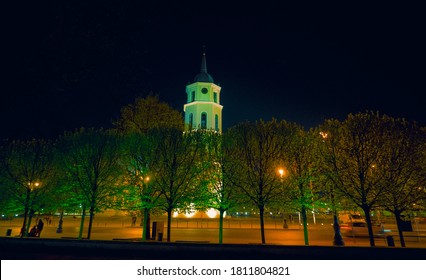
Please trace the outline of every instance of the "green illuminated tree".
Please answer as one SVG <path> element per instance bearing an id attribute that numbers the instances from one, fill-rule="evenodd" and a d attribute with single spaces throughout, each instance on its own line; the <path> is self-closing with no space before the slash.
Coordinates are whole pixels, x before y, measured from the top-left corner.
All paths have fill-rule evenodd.
<path id="1" fill-rule="evenodd" d="M 341 122 L 334 120 L 328 120 L 321 126 L 321 130 L 327 133 L 330 141 L 326 141 L 327 145 L 332 145 L 327 149 L 328 153 L 324 157 L 328 175 L 336 189 L 349 199 L 356 205 L 363 210 L 367 223 L 370 241 L 370 246 L 375 246 L 373 230 L 371 220 L 371 210 L 375 207 L 382 196 L 386 192 L 387 187 L 384 183 L 384 174 L 379 167 L 384 165 L 383 148 L 385 144 L 384 137 L 386 132 L 383 128 L 387 121 L 387 117 L 374 113 L 368 112 L 366 113 L 350 114 L 345 121 Z"/>
<path id="2" fill-rule="evenodd" d="M 294 126 L 288 130 L 288 134 L 292 136 L 285 150 L 285 157 L 286 167 L 288 170 L 288 180 L 291 187 L 289 193 L 292 201 L 296 203 L 297 210 L 301 213 L 304 232 L 304 239 L 305 245 L 309 245 L 308 231 L 307 226 L 307 210 L 314 208 L 313 206 L 317 200 L 317 192 L 319 192 L 320 184 L 318 184 L 318 148 L 314 131 L 312 130 L 307 132 L 302 127 Z"/>
<path id="3" fill-rule="evenodd" d="M 133 104 L 122 107 L 120 117 L 114 124 L 119 133 L 126 135 L 130 135 L 130 143 L 126 141 L 130 146 L 127 150 L 126 156 L 128 164 L 126 176 L 128 182 L 127 187 L 133 184 L 133 188 L 128 189 L 124 193 L 127 201 L 132 201 L 142 210 L 144 218 L 143 239 L 150 238 L 150 211 L 154 206 L 153 202 L 157 199 L 151 201 L 153 190 L 155 178 L 151 178 L 151 182 L 138 182 L 140 171 L 145 176 L 150 173 L 150 166 L 154 157 L 151 158 L 153 147 L 144 145 L 150 143 L 150 138 L 146 138 L 149 131 L 153 129 L 170 128 L 182 130 L 184 126 L 183 119 L 180 112 L 174 109 L 166 103 L 160 101 L 158 96 L 149 95 L 145 98 L 136 98 Z M 141 138 L 143 149 L 133 145 L 138 143 L 138 137 Z M 134 207 L 131 207 L 130 211 L 135 211 Z M 129 202 L 126 207 L 130 206 Z"/>
<path id="4" fill-rule="evenodd" d="M 227 133 L 232 142 L 233 150 L 232 154 L 227 155 L 228 159 L 239 169 L 234 169 L 235 173 L 228 173 L 227 177 L 231 184 L 241 192 L 253 206 L 257 207 L 259 211 L 261 238 L 262 244 L 266 243 L 264 227 L 264 216 L 265 208 L 273 205 L 283 200 L 285 187 L 278 173 L 278 169 L 284 165 L 284 152 L 291 137 L 288 132 L 291 125 L 283 121 L 279 122 L 273 120 L 269 122 L 259 121 L 253 123 L 247 122 L 238 125 L 230 129 Z"/>
<path id="5" fill-rule="evenodd" d="M 154 129 L 150 131 L 149 136 L 154 144 L 153 151 L 156 156 L 151 165 L 151 170 L 161 198 L 159 201 L 160 206 L 167 214 L 167 241 L 170 241 L 171 235 L 171 222 L 172 214 L 174 210 L 184 211 L 192 207 L 192 202 L 196 200 L 199 190 L 197 187 L 200 170 L 200 166 L 198 161 L 201 142 L 202 132 L 198 132 L 184 133 L 180 130 L 163 128 L 164 129 Z"/>
<path id="6" fill-rule="evenodd" d="M 150 239 L 149 228 L 149 214 L 150 210 L 156 207 L 158 198 L 160 193 L 156 187 L 156 179 L 151 172 L 152 164 L 156 160 L 156 156 L 154 153 L 154 144 L 151 142 L 152 138 L 138 133 L 127 134 L 124 141 L 123 163 L 126 168 L 126 172 L 122 179 L 120 196 L 119 202 L 121 200 L 120 209 L 125 209 L 128 211 L 143 213 L 143 227 L 142 240 Z"/>
<path id="7" fill-rule="evenodd" d="M 0 164 L 3 171 L 1 172 L 3 189 L 6 193 L 4 197 L 8 197 L 13 201 L 9 201 L 9 205 L 14 205 L 20 207 L 14 211 L 23 211 L 24 215 L 23 225 L 21 231 L 21 236 L 27 236 L 31 221 L 32 216 L 39 211 L 49 203 L 49 194 L 55 185 L 56 177 L 56 173 L 53 147 L 52 143 L 47 141 L 34 139 L 30 141 L 15 141 L 8 143 L 1 147 L 1 160 Z"/>
<path id="8" fill-rule="evenodd" d="M 82 221 L 83 221 L 87 206 L 90 216 L 87 238 L 90 239 L 93 220 L 95 212 L 110 208 L 117 191 L 117 182 L 123 171 L 120 155 L 121 153 L 120 138 L 112 132 L 90 129 L 81 129 L 74 132 L 66 132 L 61 140 L 61 146 L 64 150 L 63 157 L 63 163 L 71 184 L 77 187 L 77 195 L 84 197 Z"/>
<path id="9" fill-rule="evenodd" d="M 232 156 L 227 156 L 232 154 L 233 150 L 232 141 L 227 139 L 227 135 L 218 133 L 212 130 L 203 132 L 203 138 L 205 149 L 201 149 L 201 156 L 200 156 L 202 167 L 200 175 L 200 186 L 205 189 L 202 193 L 201 200 L 206 204 L 206 208 L 212 208 L 219 211 L 219 243 L 222 244 L 223 240 L 223 227 L 224 213 L 242 203 L 240 194 L 229 181 L 228 178 L 233 176 L 238 168 L 238 166 L 232 163 Z"/>
<path id="10" fill-rule="evenodd" d="M 181 113 L 171 107 L 166 103 L 160 101 L 158 97 L 150 95 L 145 98 L 136 98 L 134 104 L 130 104 L 122 108 L 120 117 L 114 124 L 118 131 L 125 133 L 138 133 L 145 134 L 150 130 L 156 128 L 173 128 L 182 130 L 184 125 Z"/>

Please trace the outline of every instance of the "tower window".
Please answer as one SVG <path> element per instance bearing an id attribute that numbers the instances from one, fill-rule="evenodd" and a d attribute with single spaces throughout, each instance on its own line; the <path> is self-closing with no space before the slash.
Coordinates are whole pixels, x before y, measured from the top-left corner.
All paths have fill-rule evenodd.
<path id="1" fill-rule="evenodd" d="M 201 116 L 201 129 L 207 129 L 207 115 L 206 113 L 202 113 Z"/>
<path id="2" fill-rule="evenodd" d="M 218 131 L 219 131 L 219 118 L 217 114 L 215 116 L 215 130 Z"/>
<path id="3" fill-rule="evenodd" d="M 195 100 L 195 91 L 192 91 L 191 96 L 191 102 L 194 102 Z"/>
<path id="4" fill-rule="evenodd" d="M 217 103 L 217 94 L 218 93 L 214 92 L 214 102 Z"/>
<path id="5" fill-rule="evenodd" d="M 193 128 L 193 115 L 194 114 L 190 113 L 189 118 L 189 129 L 192 130 Z"/>
<path id="6" fill-rule="evenodd" d="M 206 88 L 202 88 L 201 92 L 204 94 L 207 94 L 208 93 L 208 89 Z"/>

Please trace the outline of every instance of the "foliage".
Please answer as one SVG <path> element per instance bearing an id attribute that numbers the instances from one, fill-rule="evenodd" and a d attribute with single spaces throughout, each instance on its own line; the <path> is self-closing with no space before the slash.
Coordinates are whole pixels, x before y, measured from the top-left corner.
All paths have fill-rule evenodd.
<path id="1" fill-rule="evenodd" d="M 28 228 L 33 214 L 49 204 L 49 194 L 53 187 L 56 179 L 56 173 L 53 146 L 49 141 L 33 139 L 29 141 L 15 141 L 5 144 L 1 149 L 1 184 L 3 185 L 4 197 L 11 199 L 7 202 L 3 202 L 7 207 L 11 207 L 13 211 L 23 211 L 24 214 L 23 229 L 24 236 L 28 232 Z M 31 218 L 27 225 L 27 217 Z"/>
<path id="2" fill-rule="evenodd" d="M 61 140 L 61 145 L 63 149 L 63 164 L 69 179 L 72 186 L 76 186 L 75 193 L 84 198 L 83 207 L 88 207 L 90 211 L 90 219 L 88 233 L 89 240 L 94 213 L 111 207 L 117 189 L 116 185 L 119 177 L 123 172 L 120 156 L 121 152 L 120 139 L 117 135 L 107 131 L 90 129 L 81 129 L 77 131 L 65 133 Z"/>
<path id="3" fill-rule="evenodd" d="M 201 140 L 202 132 L 198 131 L 184 133 L 180 130 L 163 128 L 164 129 L 154 129 L 150 131 L 149 136 L 154 144 L 153 151 L 155 158 L 152 162 L 151 166 L 151 170 L 160 194 L 161 200 L 159 200 L 160 206 L 168 214 L 168 227 L 167 240 L 170 241 L 170 235 L 171 215 L 174 210 L 185 211 L 192 208 L 192 202 L 197 200 L 199 193 L 199 188 L 197 188 L 197 180 L 200 169 L 200 165 L 196 164 L 201 145 Z"/>
<path id="4" fill-rule="evenodd" d="M 309 245 L 307 226 L 307 209 L 314 209 L 318 208 L 314 206 L 324 193 L 319 180 L 319 174 L 318 165 L 319 161 L 318 156 L 318 145 L 317 138 L 315 134 L 315 130 L 311 130 L 307 132 L 302 128 L 294 125 L 287 133 L 289 137 L 288 144 L 285 153 L 286 164 L 288 171 L 288 179 L 290 186 L 290 190 L 289 195 L 293 203 L 296 203 L 297 210 L 301 213 L 304 231 L 305 245 Z"/>
<path id="5" fill-rule="evenodd" d="M 160 102 L 158 96 L 149 95 L 147 98 L 136 98 L 134 104 L 129 104 L 121 109 L 121 116 L 114 124 L 118 131 L 125 133 L 135 133 L 146 134 L 150 130 L 156 128 L 173 128 L 181 130 L 184 128 L 183 119 L 180 112 L 172 108 L 166 103 Z"/>
<path id="6" fill-rule="evenodd" d="M 395 215 L 399 232 L 402 247 L 405 247 L 405 243 L 401 228 L 401 214 L 409 210 L 413 210 L 417 208 L 418 203 L 425 199 L 426 195 L 424 188 L 426 181 L 426 171 L 424 163 L 425 134 L 419 129 L 415 123 L 411 123 L 403 119 L 395 119 L 388 116 L 384 130 L 384 144 L 381 149 L 383 159 L 380 166 L 377 166 L 377 171 L 383 174 L 382 179 L 382 183 L 386 190 L 380 197 L 380 205 Z"/>
<path id="7" fill-rule="evenodd" d="M 234 167 L 227 175 L 229 182 L 243 193 L 249 203 L 258 208 L 260 220 L 261 237 L 262 243 L 265 243 L 264 226 L 264 214 L 266 207 L 270 207 L 284 199 L 284 185 L 278 174 L 278 169 L 284 165 L 284 152 L 287 147 L 288 141 L 291 138 L 288 133 L 291 125 L 285 121 L 279 122 L 273 120 L 268 122 L 260 121 L 254 123 L 246 122 L 238 125 L 230 129 L 227 133 L 232 143 L 233 152 L 228 155 Z"/>
<path id="8" fill-rule="evenodd" d="M 384 128 L 387 122 L 387 116 L 383 116 L 378 113 L 366 112 L 367 113 L 350 114 L 344 122 L 339 122 L 335 120 L 327 120 L 321 128 L 322 131 L 328 135 L 326 142 L 328 153 L 325 158 L 327 173 L 333 184 L 342 194 L 363 210 L 367 221 L 370 240 L 370 244 L 374 247 L 374 239 L 370 215 L 371 209 L 376 205 L 383 194 L 386 190 L 386 186 L 383 182 L 383 172 L 380 172 L 380 166 L 383 166 L 384 160 L 382 149 L 385 144 L 385 136 L 386 132 Z"/>

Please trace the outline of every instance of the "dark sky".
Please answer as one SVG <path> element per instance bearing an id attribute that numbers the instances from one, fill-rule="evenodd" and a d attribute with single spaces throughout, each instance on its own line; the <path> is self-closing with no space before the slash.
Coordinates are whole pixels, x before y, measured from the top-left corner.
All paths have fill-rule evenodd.
<path id="1" fill-rule="evenodd" d="M 174 1 L 174 6 L 156 1 L 143 1 L 139 2 L 106 1 L 67 1 L 57 1 L 5 8 L 7 25 L 3 37 L 2 81 L 0 109 L 1 138 L 55 137 L 64 131 L 80 127 L 111 127 L 111 122 L 118 117 L 121 107 L 132 102 L 136 96 L 145 96 L 151 91 L 158 94 L 161 99 L 181 111 L 186 100 L 185 87 L 200 70 L 202 44 L 207 46 L 207 70 L 222 88 L 223 124 L 225 129 L 241 121 L 276 118 L 296 122 L 308 128 L 322 123 L 325 118 L 344 119 L 347 114 L 373 110 L 396 117 L 404 117 L 426 126 L 425 89 L 425 20 L 420 7 L 388 6 L 320 6 L 295 7 L 275 5 L 258 2 L 251 6 L 230 4 L 221 6 L 215 2 L 200 2 L 196 5 L 180 6 L 183 1 Z"/>

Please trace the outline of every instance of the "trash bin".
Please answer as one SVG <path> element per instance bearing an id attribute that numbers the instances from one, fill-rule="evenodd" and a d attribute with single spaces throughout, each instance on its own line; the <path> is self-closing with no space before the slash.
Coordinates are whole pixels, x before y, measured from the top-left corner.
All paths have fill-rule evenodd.
<path id="1" fill-rule="evenodd" d="M 11 236 L 12 230 L 13 229 L 7 229 L 6 234 L 6 236 Z"/>
<path id="2" fill-rule="evenodd" d="M 159 232 L 158 235 L 158 241 L 162 241 L 163 237 L 163 233 L 161 232 Z"/>
<path id="3" fill-rule="evenodd" d="M 387 237 L 386 235 L 386 239 L 388 246 L 393 247 L 395 246 L 394 240 L 393 236 L 388 235 Z"/>

